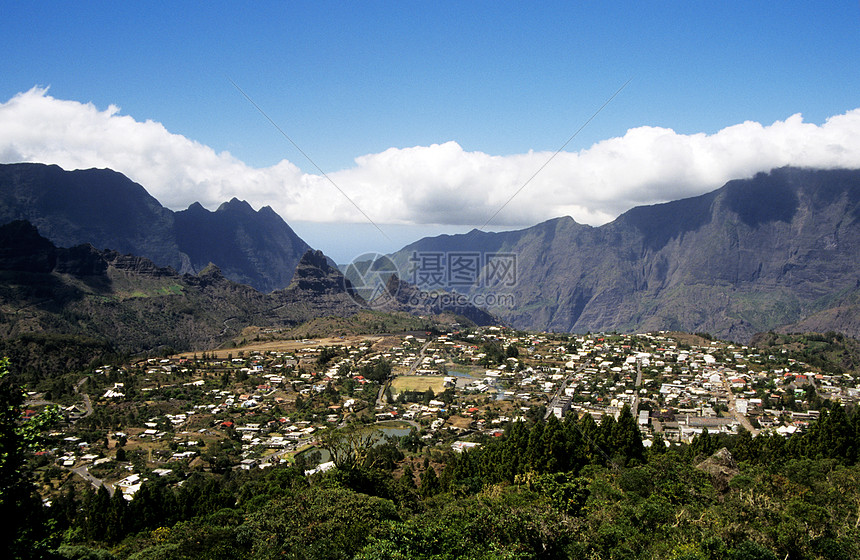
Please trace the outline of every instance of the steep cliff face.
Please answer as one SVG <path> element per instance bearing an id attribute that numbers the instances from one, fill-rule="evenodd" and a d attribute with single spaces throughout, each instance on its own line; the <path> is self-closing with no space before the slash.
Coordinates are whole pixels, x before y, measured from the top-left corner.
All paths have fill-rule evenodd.
<path id="1" fill-rule="evenodd" d="M 237 282 L 244 283 L 266 292 L 286 287 L 293 275 L 300 258 L 310 248 L 269 206 L 255 212 L 248 203 L 234 199 L 223 204 L 215 211 L 211 212 L 197 204 L 175 214 L 177 244 L 181 252 L 188 257 L 188 272 L 201 270 L 210 262 L 216 263 L 225 276 Z"/>
<path id="2" fill-rule="evenodd" d="M 233 199 L 212 212 L 195 203 L 186 210 L 175 213 L 165 208 L 142 187 L 117 172 L 103 169 L 65 171 L 56 166 L 37 164 L 0 165 L 0 224 L 24 219 L 36 226 L 41 234 L 58 246 L 69 247 L 88 243 L 99 249 L 112 249 L 124 254 L 135 254 L 151 260 L 159 266 L 168 266 L 181 273 L 198 273 L 211 262 L 218 265 L 226 277 L 266 292 L 286 287 L 302 254 L 310 248 L 269 206 L 255 212 L 246 202 Z"/>
<path id="3" fill-rule="evenodd" d="M 830 307 L 834 295 L 855 289 L 860 273 L 856 257 L 860 252 L 860 174 L 855 171 L 828 171 L 780 169 L 743 181 L 733 181 L 718 191 L 694 200 L 700 213 L 687 213 L 681 204 L 665 204 L 660 210 L 691 216 L 697 226 L 684 231 L 677 230 L 661 244 L 648 245 L 648 228 L 638 229 L 643 238 L 642 256 L 636 261 L 640 300 L 654 307 L 641 325 L 648 327 L 666 325 L 691 326 L 744 341 L 756 332 L 793 323 Z M 617 219 L 617 226 L 630 225 L 629 215 Z"/>
<path id="4" fill-rule="evenodd" d="M 516 302 L 512 308 L 497 310 L 503 319 L 520 328 L 585 332 L 665 329 L 702 330 L 735 340 L 746 340 L 756 332 L 791 325 L 814 315 L 818 326 L 827 326 L 827 317 L 845 317 L 846 309 L 852 309 L 845 299 L 858 290 L 860 243 L 860 171 L 783 168 L 746 180 L 732 181 L 716 191 L 698 197 L 632 209 L 613 222 L 597 228 L 581 225 L 568 218 L 558 218 L 521 231 L 492 234 L 479 232 L 420 240 L 393 255 L 398 265 L 405 268 L 416 253 L 443 252 L 509 253 L 516 256 L 516 281 L 509 287 L 475 284 L 464 289 L 472 294 L 509 290 Z M 850 321 L 839 321 L 849 334 L 860 335 Z M 825 312 L 833 306 L 841 306 L 841 314 Z"/>
<path id="5" fill-rule="evenodd" d="M 0 165 L 0 224 L 18 220 L 25 220 L 36 226 L 41 234 L 58 246 L 67 247 L 88 243 L 98 248 L 111 248 L 120 252 L 144 255 L 163 265 L 176 267 L 180 264 L 178 247 L 173 236 L 173 213 L 162 206 L 140 186 L 119 173 L 105 169 L 66 171 L 55 165 L 29 164 Z"/>

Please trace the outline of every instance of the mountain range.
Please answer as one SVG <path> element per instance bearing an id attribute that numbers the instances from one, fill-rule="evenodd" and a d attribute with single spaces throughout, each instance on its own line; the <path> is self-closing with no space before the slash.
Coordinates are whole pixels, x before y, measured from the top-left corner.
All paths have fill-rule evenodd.
<path id="1" fill-rule="evenodd" d="M 413 269 L 428 255 L 478 255 L 486 259 L 494 255 L 514 255 L 516 277 L 493 283 L 493 272 L 485 264 L 477 281 L 457 288 L 468 296 L 511 295 L 515 304 L 490 310 L 513 326 L 524 329 L 577 332 L 672 330 L 703 331 L 725 339 L 747 342 L 755 333 L 772 330 L 837 330 L 856 337 L 860 331 L 860 171 L 781 168 L 743 180 L 735 180 L 708 194 L 667 203 L 633 208 L 610 223 L 597 227 L 579 224 L 569 217 L 557 218 L 523 230 L 495 233 L 479 231 L 421 239 L 390 256 L 401 271 L 411 268 L 420 288 L 427 275 Z"/>
<path id="2" fill-rule="evenodd" d="M 106 169 L 66 171 L 55 165 L 23 163 L 0 165 L 0 224 L 23 219 L 35 225 L 40 233 L 60 248 L 89 243 L 99 249 L 109 249 L 146 258 L 163 267 L 169 266 L 181 274 L 199 272 L 214 262 L 227 278 L 265 292 L 286 288 L 302 256 L 311 248 L 268 206 L 255 212 L 248 203 L 234 198 L 213 212 L 196 203 L 184 211 L 174 212 L 164 207 L 141 186 L 119 173 Z"/>
<path id="3" fill-rule="evenodd" d="M 565 216 L 517 231 L 494 233 L 480 231 L 424 238 L 389 256 L 395 272 L 384 287 L 384 301 L 370 303 L 385 310 L 432 314 L 447 311 L 467 315 L 484 324 L 496 317 L 516 328 L 573 332 L 673 330 L 700 331 L 741 343 L 764 331 L 837 331 L 860 337 L 860 171 L 784 168 L 735 181 L 702 196 L 632 209 L 604 226 L 591 227 Z M 307 308 L 306 318 L 321 311 L 316 300 L 306 304 L 299 296 L 309 277 L 339 284 L 338 297 L 354 298 L 341 274 L 323 254 L 312 251 L 270 207 L 255 212 L 247 203 L 234 199 L 211 212 L 196 203 L 177 213 L 161 206 L 142 186 L 111 170 L 64 171 L 56 166 L 36 164 L 0 165 L 0 223 L 26 219 L 57 247 L 85 244 L 117 251 L 106 270 L 116 267 L 122 254 L 145 257 L 189 285 L 206 280 L 216 264 L 219 277 L 255 288 L 250 299 L 292 294 L 290 308 Z M 431 295 L 442 288 L 464 294 L 467 305 L 441 307 Z M 276 307 L 273 300 L 247 310 L 252 315 Z M 475 308 L 471 303 L 483 304 L 492 316 Z M 421 269 L 432 262 L 436 270 Z M 228 292 L 245 290 L 234 285 Z"/>
<path id="4" fill-rule="evenodd" d="M 382 310 L 371 308 L 322 252 L 309 250 L 300 259 L 287 288 L 266 293 L 227 279 L 216 265 L 209 265 L 197 274 L 181 274 L 169 267 L 160 267 L 145 258 L 109 250 L 99 250 L 88 244 L 61 249 L 39 234 L 35 226 L 26 221 L 14 221 L 0 226 L 0 356 L 10 357 L 15 370 L 34 379 L 77 370 L 118 355 L 171 354 L 177 351 L 208 350 L 252 338 L 293 336 L 288 332 L 302 325 L 301 336 L 377 332 L 408 329 L 426 330 L 473 319 L 492 321 L 492 317 L 474 308 L 414 308 L 392 301 Z"/>

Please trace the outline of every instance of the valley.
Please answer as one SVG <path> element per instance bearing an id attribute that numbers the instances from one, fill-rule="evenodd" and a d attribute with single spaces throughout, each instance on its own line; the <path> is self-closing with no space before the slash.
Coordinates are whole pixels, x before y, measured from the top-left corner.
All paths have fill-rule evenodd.
<path id="1" fill-rule="evenodd" d="M 390 558 L 379 551 L 410 549 L 421 558 L 442 558 L 466 542 L 477 558 L 520 557 L 767 558 L 841 558 L 856 552 L 860 432 L 860 345 L 856 338 L 857 275 L 853 255 L 858 243 L 855 173 L 784 169 L 731 184 L 702 197 L 634 209 L 599 229 L 561 218 L 519 231 L 425 238 L 388 257 L 377 279 L 371 273 L 378 263 L 355 263 L 345 274 L 319 250 L 306 249 L 290 272 L 254 287 L 238 253 L 263 263 L 279 244 L 264 234 L 272 214 L 233 200 L 214 213 L 191 207 L 209 234 L 258 228 L 253 252 L 246 243 L 214 254 L 230 257 L 198 268 L 207 247 L 185 253 L 177 270 L 140 256 L 95 248 L 85 229 L 39 207 L 0 227 L 0 351 L 9 358 L 0 380 L 13 452 L 4 464 L 23 515 L 14 529 L 23 548 L 49 558 Z M 751 208 L 736 199 L 753 194 L 778 196 L 786 204 Z M 60 247 L 42 232 L 77 231 L 84 245 Z M 155 228 L 146 233 L 176 253 L 174 230 Z M 34 168 L 73 182 L 89 176 Z M 147 201 L 167 222 L 184 220 Z"/>

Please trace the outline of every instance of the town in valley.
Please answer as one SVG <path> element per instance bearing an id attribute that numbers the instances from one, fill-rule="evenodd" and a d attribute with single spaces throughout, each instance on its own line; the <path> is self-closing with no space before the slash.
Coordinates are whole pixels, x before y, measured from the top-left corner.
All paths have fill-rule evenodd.
<path id="1" fill-rule="evenodd" d="M 860 397 L 860 380 L 847 373 L 823 370 L 795 358 L 786 347 L 771 353 L 755 347 L 714 340 L 708 336 L 669 332 L 638 334 L 571 334 L 518 332 L 504 327 L 461 328 L 458 324 L 445 330 L 278 340 L 276 332 L 261 330 L 262 340 L 247 346 L 146 359 L 96 367 L 76 381 L 73 392 L 51 401 L 52 395 L 30 390 L 26 414 L 32 416 L 51 402 L 59 405 L 64 421 L 49 435 L 47 447 L 36 458 L 45 501 L 68 479 L 122 494 L 130 501 L 145 481 L 159 477 L 180 485 L 191 472 L 263 469 L 282 464 L 300 464 L 308 476 L 334 466 L 324 443 L 326 434 L 349 428 L 373 432 L 379 442 L 391 437 L 442 452 L 461 452 L 503 435 L 510 423 L 570 416 L 617 417 L 626 406 L 634 415 L 645 446 L 689 444 L 696 435 L 771 432 L 785 437 L 806 430 L 826 401 L 855 406 Z"/>

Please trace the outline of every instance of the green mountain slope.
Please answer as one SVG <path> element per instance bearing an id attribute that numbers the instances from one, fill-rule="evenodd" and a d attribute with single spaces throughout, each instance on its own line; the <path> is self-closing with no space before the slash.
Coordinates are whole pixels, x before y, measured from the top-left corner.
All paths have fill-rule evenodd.
<path id="1" fill-rule="evenodd" d="M 229 280 L 213 265 L 194 275 L 180 275 L 171 269 L 158 267 L 146 259 L 111 251 L 99 251 L 88 245 L 61 250 L 40 235 L 31 224 L 19 221 L 0 227 L 0 334 L 6 340 L 34 333 L 80 336 L 108 342 L 118 351 L 133 353 L 171 347 L 177 349 L 203 349 L 217 346 L 247 326 L 292 326 L 322 315 L 348 316 L 362 309 L 334 277 L 323 283 L 319 281 L 316 267 L 321 254 L 307 253 L 297 268 L 292 288 L 265 294 Z M 340 275 L 330 268 L 322 276 Z"/>

